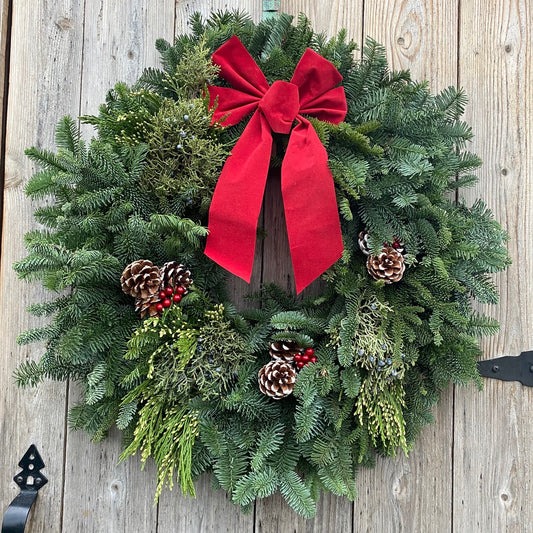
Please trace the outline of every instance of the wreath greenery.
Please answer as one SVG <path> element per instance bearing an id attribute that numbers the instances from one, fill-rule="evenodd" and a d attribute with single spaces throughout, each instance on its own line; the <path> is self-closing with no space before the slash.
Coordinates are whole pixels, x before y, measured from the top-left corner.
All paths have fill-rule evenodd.
<path id="1" fill-rule="evenodd" d="M 45 326 L 20 334 L 19 343 L 46 342 L 41 360 L 22 363 L 15 376 L 21 385 L 35 385 L 43 379 L 73 380 L 81 384 L 81 400 L 69 413 L 70 426 L 102 440 L 114 423 L 125 433 L 124 458 L 140 450 L 144 461 L 152 457 L 158 466 L 158 493 L 176 477 L 184 493 L 194 494 L 193 480 L 205 471 L 213 471 L 215 485 L 229 491 L 232 501 L 248 510 L 255 500 L 279 491 L 300 515 L 313 516 L 320 493 L 327 490 L 354 500 L 358 465 L 371 466 L 376 454 L 394 455 L 399 448 L 408 452 L 421 428 L 432 420 L 431 409 L 448 383 L 480 382 L 475 361 L 480 354 L 477 337 L 495 333 L 499 324 L 473 310 L 472 301 L 496 303 L 498 296 L 489 275 L 509 265 L 504 233 L 481 200 L 469 207 L 454 197 L 459 189 L 473 184 L 480 159 L 464 149 L 472 130 L 460 119 L 466 102 L 463 92 L 450 87 L 434 97 L 425 83 L 412 82 L 408 71 L 389 72 L 383 47 L 368 39 L 361 60 L 354 59 L 355 46 L 342 32 L 330 41 L 313 32 L 307 18 L 284 15 L 255 24 L 243 13 L 217 13 L 205 22 L 198 14 L 191 18 L 191 34 L 177 37 L 173 45 L 159 39 L 163 70 L 147 69 L 135 87 L 117 84 L 96 116 L 81 117 L 82 122 L 95 125 L 97 136 L 85 143 L 74 120 L 66 116 L 57 126 L 57 153 L 31 147 L 26 154 L 42 168 L 30 180 L 25 191 L 33 200 L 52 199 L 35 210 L 35 219 L 45 227 L 26 234 L 27 257 L 14 264 L 20 278 L 40 281 L 56 298 L 29 306 L 31 314 L 52 317 Z M 332 62 L 341 74 L 349 108 L 344 122 L 336 125 L 310 119 L 327 151 L 335 185 L 344 243 L 343 257 L 323 275 L 324 289 L 318 297 L 297 298 L 274 285 L 263 285 L 251 309 L 239 310 L 226 298 L 225 271 L 204 255 L 208 208 L 223 164 L 246 124 L 229 127 L 213 124 L 205 85 L 224 85 L 209 57 L 234 34 L 240 38 L 269 81 L 289 80 L 307 46 Z M 195 280 L 181 290 L 179 302 L 142 319 L 119 281 L 127 266 L 143 259 L 160 266 L 178 260 Z M 393 280 L 369 265 L 388 250 L 400 265 Z M 281 165 L 287 137 L 277 134 L 272 167 Z M 276 371 L 288 379 L 276 382 Z"/>

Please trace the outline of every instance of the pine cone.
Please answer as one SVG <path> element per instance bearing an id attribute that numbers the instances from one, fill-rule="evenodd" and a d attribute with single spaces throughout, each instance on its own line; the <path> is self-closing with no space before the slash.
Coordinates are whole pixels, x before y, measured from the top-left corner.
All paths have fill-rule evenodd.
<path id="1" fill-rule="evenodd" d="M 276 400 L 282 399 L 284 397 L 290 395 L 293 391 L 296 379 L 296 372 L 291 364 L 276 360 L 273 360 L 260 369 L 258 376 L 259 387 L 262 393 Z"/>
<path id="2" fill-rule="evenodd" d="M 296 342 L 292 341 L 275 341 L 270 343 L 270 347 L 269 352 L 273 360 L 282 361 L 288 363 L 294 363 L 294 356 L 302 351 L 300 347 Z"/>
<path id="3" fill-rule="evenodd" d="M 150 261 L 146 260 L 137 260 L 127 266 L 122 273 L 121 282 L 123 292 L 137 298 L 145 299 L 153 295 L 158 291 L 161 281 L 160 272 L 159 268 Z"/>
<path id="4" fill-rule="evenodd" d="M 360 248 L 363 253 L 367 256 L 371 255 L 368 243 L 369 233 L 366 231 L 361 231 L 359 234 L 358 239 L 358 243 Z"/>
<path id="5" fill-rule="evenodd" d="M 141 318 L 158 316 L 160 314 L 156 307 L 160 300 L 159 294 L 157 292 L 145 299 L 141 298 L 137 298 L 135 302 L 136 306 L 135 308 L 136 312 L 140 312 Z"/>
<path id="6" fill-rule="evenodd" d="M 186 290 L 193 282 L 190 271 L 185 268 L 186 267 L 176 261 L 172 261 L 164 264 L 161 270 L 162 285 L 165 287 L 169 286 L 173 288 L 177 286 L 183 286 Z"/>
<path id="7" fill-rule="evenodd" d="M 376 256 L 369 256 L 367 260 L 367 270 L 374 279 L 378 280 L 383 279 L 387 285 L 401 280 L 405 269 L 405 264 L 402 254 L 391 247 L 381 249 L 383 250 Z"/>

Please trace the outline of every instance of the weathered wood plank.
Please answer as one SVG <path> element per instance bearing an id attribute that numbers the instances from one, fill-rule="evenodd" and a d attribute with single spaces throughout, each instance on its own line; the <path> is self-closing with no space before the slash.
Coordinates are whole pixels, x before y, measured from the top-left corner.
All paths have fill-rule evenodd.
<path id="1" fill-rule="evenodd" d="M 310 20 L 313 28 L 316 32 L 323 33 L 330 37 L 334 36 L 341 29 L 346 29 L 348 39 L 352 39 L 356 42 L 360 42 L 361 38 L 363 19 L 363 0 L 331 0 L 316 2 L 309 0 L 281 0 L 281 12 L 289 13 L 296 16 L 301 13 L 305 14 Z"/>
<path id="2" fill-rule="evenodd" d="M 0 3 L 0 123 L 4 128 L 5 120 L 5 105 L 7 101 L 5 97 L 7 92 L 8 66 L 6 62 L 9 55 L 9 45 L 11 25 L 10 17 L 12 10 L 9 0 L 2 0 Z M 0 155 L 0 164 L 3 170 L 5 163 L 5 153 L 4 149 Z M 2 129 L 2 147 L 5 142 L 4 133 Z"/>
<path id="3" fill-rule="evenodd" d="M 410 69 L 414 80 L 429 80 L 434 91 L 456 84 L 457 76 L 457 30 L 459 7 L 459 0 L 429 0 L 422 2 L 418 0 L 388 0 L 384 2 L 377 0 L 365 1 L 364 34 L 371 36 L 386 47 L 390 64 L 396 69 Z"/>
<path id="4" fill-rule="evenodd" d="M 64 516 L 64 531 L 104 531 L 108 532 L 129 531 L 149 532 L 156 531 L 157 509 L 153 504 L 156 471 L 151 462 L 141 473 L 139 459 L 133 458 L 117 466 L 121 448 L 119 434 L 114 432 L 107 441 L 96 445 L 90 443 L 88 434 L 77 432 L 67 434 L 66 447 L 66 470 Z M 136 2 L 123 0 L 115 2 L 87 2 L 84 20 L 83 64 L 77 73 L 77 78 L 82 80 L 79 114 L 94 114 L 98 112 L 98 107 L 105 99 L 106 92 L 118 81 L 135 82 L 145 67 L 158 65 L 158 54 L 154 47 L 156 38 L 161 37 L 172 40 L 173 33 L 174 3 L 170 0 L 159 2 L 156 10 L 150 1 Z M 69 406 L 76 402 L 77 392 L 76 387 L 71 387 Z M 85 133 L 90 134 L 87 127 Z"/>
<path id="5" fill-rule="evenodd" d="M 172 492 L 164 491 L 160 499 L 158 519 L 158 533 L 190 532 L 211 533 L 253 532 L 254 514 L 245 515 L 233 504 L 225 491 L 214 491 L 211 485 L 211 475 L 203 475 L 195 484 L 196 498 L 194 499 L 182 495 L 178 488 Z M 203 1 L 195 0 L 191 2 L 176 2 L 175 35 L 188 33 L 188 21 L 193 12 L 199 12 L 206 18 L 214 11 L 229 9 L 245 10 L 257 21 L 261 17 L 260 2 L 251 0 L 229 2 L 216 0 Z M 228 287 L 229 295 L 234 303 L 241 308 L 250 305 L 245 299 L 246 295 L 258 289 L 261 281 L 262 242 L 257 240 L 254 268 L 250 285 L 234 275 L 228 275 Z"/>
<path id="6" fill-rule="evenodd" d="M 0 498 L 5 508 L 20 490 L 11 480 L 18 471 L 18 462 L 31 443 L 36 444 L 46 465 L 45 474 L 50 482 L 42 491 L 32 513 L 28 526 L 34 532 L 59 531 L 61 519 L 66 391 L 65 384 L 44 383 L 37 389 L 19 390 L 15 385 L 12 374 L 16 367 L 26 359 L 36 360 L 42 354 L 42 346 L 17 346 L 14 339 L 22 330 L 43 325 L 42 319 L 33 319 L 24 310 L 31 302 L 43 300 L 44 291 L 35 284 L 27 284 L 17 280 L 11 264 L 25 255 L 23 244 L 23 234 L 36 226 L 32 214 L 34 208 L 24 195 L 24 187 L 35 168 L 24 155 L 24 149 L 33 145 L 49 148 L 53 148 L 55 123 L 64 113 L 77 113 L 79 101 L 79 74 L 81 62 L 81 41 L 83 14 L 83 0 L 66 0 L 59 2 L 41 2 L 37 5 L 16 1 L 13 7 L 9 104 L 7 115 L 6 160 L 2 241 L 0 302 L 4 310 L 0 334 L 0 352 L 3 358 L 0 386 L 2 392 L 0 426 L 0 445 L 3 456 L 0 466 Z"/>
<path id="7" fill-rule="evenodd" d="M 473 150 L 483 158 L 484 165 L 479 173 L 480 183 L 468 196 L 469 201 L 482 196 L 511 236 L 508 246 L 514 264 L 507 272 L 495 278 L 501 295 L 500 305 L 481 309 L 501 322 L 501 333 L 483 344 L 485 358 L 516 354 L 533 347 L 533 258 L 530 243 L 533 237 L 532 199 L 533 195 L 533 117 L 530 104 L 533 100 L 532 37 L 533 10 L 530 1 L 485 3 L 479 0 L 462 3 L 460 33 L 460 82 L 469 95 L 471 102 L 467 109 L 467 120 L 472 124 L 475 135 Z M 473 388 L 456 390 L 456 414 L 454 472 L 454 530 L 471 531 L 525 532 L 530 530 L 533 519 L 531 478 L 533 474 L 533 429 L 530 422 L 533 416 L 532 390 L 519 384 L 486 379 L 484 392 L 479 393 Z"/>
<path id="8" fill-rule="evenodd" d="M 192 499 L 181 495 L 178 488 L 171 493 L 166 490 L 160 498 L 158 521 L 158 533 L 232 533 L 237 532 L 252 533 L 254 520 L 253 514 L 244 515 L 231 501 L 226 492 L 222 490 L 214 490 L 211 485 L 211 474 L 205 474 L 195 484 L 196 498 Z"/>
<path id="9" fill-rule="evenodd" d="M 296 514 L 288 505 L 280 494 L 276 494 L 256 503 L 256 533 L 283 533 L 287 532 L 310 533 L 322 533 L 337 532 L 348 533 L 352 531 L 353 503 L 344 498 L 328 494 L 322 496 L 317 506 L 317 513 L 313 519 L 307 520 Z"/>
<path id="10" fill-rule="evenodd" d="M 352 528 L 353 503 L 344 498 L 329 494 L 323 495 L 319 503 L 316 517 L 310 520 L 305 520 L 292 511 L 280 495 L 276 495 L 256 503 L 256 529 L 258 533 L 294 531 L 318 532 L 336 531 L 349 532 Z M 280 175 L 274 173 L 269 177 L 264 204 L 265 220 L 264 227 L 266 234 L 263 246 L 263 281 L 268 282 L 275 282 L 287 290 L 294 292 L 295 287 L 280 186 Z M 343 27 L 347 28 L 348 37 L 357 40 L 361 34 L 362 2 L 346 2 L 342 1 L 322 2 L 314 2 L 299 0 L 281 0 L 281 11 L 295 15 L 301 12 L 307 15 L 315 31 L 322 32 L 331 37 Z M 319 282 L 314 282 L 303 292 L 304 296 L 320 290 Z"/>
<path id="11" fill-rule="evenodd" d="M 453 412 L 453 396 L 451 390 L 444 394 L 438 407 L 435 411 L 435 423 L 423 430 L 408 458 L 400 452 L 396 458 L 378 458 L 374 470 L 362 469 L 358 476 L 358 498 L 355 503 L 354 522 L 354 532 L 362 531 L 390 533 L 427 532 L 446 533 L 451 530 L 452 510 L 451 499 Z"/>
<path id="12" fill-rule="evenodd" d="M 453 407 L 451 391 L 447 391 L 435 411 L 436 423 L 424 429 L 408 458 L 378 459 L 375 470 L 361 470 L 358 481 L 359 497 L 355 504 L 354 531 L 381 531 L 385 532 L 422 531 L 442 532 L 450 531 L 451 523 L 453 420 Z M 458 2 L 441 0 L 424 2 L 401 0 L 384 2 L 365 1 L 364 32 L 386 46 L 390 65 L 395 69 L 410 69 L 415 80 L 430 79 L 433 91 L 456 83 L 456 75 Z"/>

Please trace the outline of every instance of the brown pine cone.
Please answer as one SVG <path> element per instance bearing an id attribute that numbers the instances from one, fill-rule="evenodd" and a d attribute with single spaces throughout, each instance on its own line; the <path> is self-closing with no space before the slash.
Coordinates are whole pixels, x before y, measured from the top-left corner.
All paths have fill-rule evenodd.
<path id="1" fill-rule="evenodd" d="M 159 268 L 150 261 L 146 260 L 137 260 L 127 266 L 122 273 L 121 281 L 122 289 L 125 293 L 137 298 L 145 299 L 153 295 L 158 291 L 161 281 L 160 272 Z"/>
<path id="2" fill-rule="evenodd" d="M 290 395 L 293 391 L 296 379 L 296 372 L 291 364 L 276 360 L 273 360 L 260 369 L 258 376 L 259 387 L 262 393 L 276 400 L 282 399 L 284 397 Z"/>
<path id="3" fill-rule="evenodd" d="M 186 290 L 193 282 L 190 271 L 185 268 L 186 267 L 176 261 L 172 261 L 164 264 L 161 270 L 162 285 L 165 287 L 169 286 L 173 288 L 177 286 L 183 286 Z"/>
<path id="4" fill-rule="evenodd" d="M 405 269 L 405 265 L 403 255 L 392 247 L 385 247 L 380 253 L 375 256 L 368 256 L 367 263 L 367 270 L 374 279 L 378 280 L 383 279 L 387 285 L 401 280 Z"/>
<path id="5" fill-rule="evenodd" d="M 269 348 L 269 352 L 272 358 L 272 359 L 286 362 L 287 363 L 294 363 L 294 356 L 302 352 L 301 348 L 296 342 L 292 341 L 274 341 L 270 343 Z"/>
<path id="6" fill-rule="evenodd" d="M 368 243 L 369 233 L 366 231 L 361 231 L 359 234 L 358 239 L 358 243 L 361 250 L 367 257 L 371 254 Z"/>
<path id="7" fill-rule="evenodd" d="M 145 318 L 157 316 L 160 314 L 157 309 L 157 304 L 161 301 L 158 292 L 152 295 L 145 299 L 137 298 L 135 302 L 136 307 L 135 308 L 136 312 L 140 312 L 141 318 Z"/>

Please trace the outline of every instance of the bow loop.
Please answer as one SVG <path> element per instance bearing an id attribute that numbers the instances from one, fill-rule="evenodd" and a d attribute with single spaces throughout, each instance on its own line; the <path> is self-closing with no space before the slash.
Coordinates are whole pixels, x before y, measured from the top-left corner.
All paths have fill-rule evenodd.
<path id="1" fill-rule="evenodd" d="M 212 62 L 220 67 L 219 76 L 226 80 L 235 89 L 254 96 L 259 99 L 265 94 L 269 87 L 268 83 L 263 73 L 253 59 L 237 36 L 233 36 L 213 53 L 212 58 Z"/>
<path id="2" fill-rule="evenodd" d="M 347 109 L 344 90 L 337 86 L 343 78 L 331 63 L 310 49 L 305 52 L 296 68 L 291 82 L 275 81 L 270 88 L 264 75 L 239 39 L 235 35 L 213 54 L 212 62 L 220 66 L 220 76 L 230 83 L 231 88 L 209 87 L 211 106 L 217 105 L 212 121 L 223 120 L 223 125 L 235 125 L 249 114 L 253 115 L 225 164 L 214 193 L 209 214 L 209 231 L 205 253 L 224 268 L 248 281 L 251 277 L 255 248 L 257 224 L 267 177 L 272 145 L 272 132 L 291 134 L 281 171 L 282 193 L 297 292 L 302 290 L 341 257 L 343 245 L 333 180 L 328 164 L 326 151 L 309 121 L 303 118 L 302 113 L 338 124 L 343 120 Z"/>

